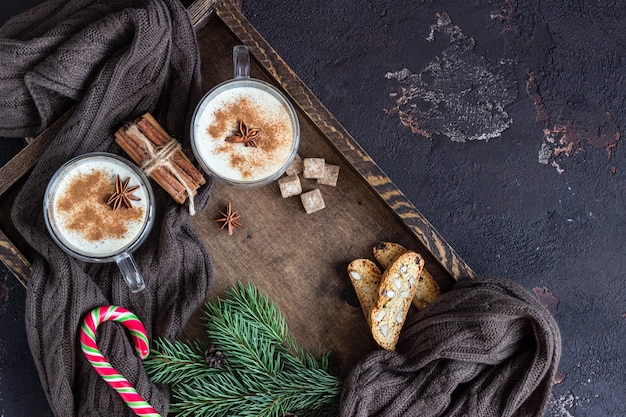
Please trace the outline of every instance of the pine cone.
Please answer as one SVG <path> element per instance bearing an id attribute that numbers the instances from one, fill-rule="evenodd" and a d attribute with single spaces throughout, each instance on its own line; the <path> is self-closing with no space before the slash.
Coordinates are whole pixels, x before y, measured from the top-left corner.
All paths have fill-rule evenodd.
<path id="1" fill-rule="evenodd" d="M 226 363 L 226 356 L 219 350 L 219 346 L 213 344 L 205 351 L 205 358 L 207 363 L 210 368 L 219 368 Z"/>

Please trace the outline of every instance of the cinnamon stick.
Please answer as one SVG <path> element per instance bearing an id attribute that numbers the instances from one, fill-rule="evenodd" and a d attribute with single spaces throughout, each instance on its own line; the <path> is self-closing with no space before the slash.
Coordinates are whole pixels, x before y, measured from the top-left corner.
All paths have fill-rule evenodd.
<path id="1" fill-rule="evenodd" d="M 197 193 L 197 189 L 207 182 L 201 172 L 197 170 L 181 149 L 179 144 L 169 135 L 150 113 L 145 114 L 120 128 L 115 134 L 116 141 L 129 155 L 137 164 L 143 167 L 147 163 L 151 167 L 144 167 L 146 173 L 171 195 L 177 202 L 182 204 L 188 197 L 193 198 Z M 190 213 L 192 210 L 192 201 L 190 201 Z"/>
<path id="2" fill-rule="evenodd" d="M 138 143 L 142 145 L 142 147 L 151 146 L 155 144 L 153 136 L 153 129 L 147 132 L 143 132 L 136 123 L 129 126 L 126 131 L 126 134 Z M 201 185 L 183 171 L 178 165 L 174 165 L 173 168 L 179 176 L 181 181 L 185 184 L 192 190 L 196 190 Z M 157 151 L 158 145 L 151 148 L 151 153 L 147 150 L 145 162 L 153 154 Z M 171 173 L 177 182 L 178 180 L 175 176 L 173 171 Z M 170 156 L 169 162 L 171 165 L 172 161 Z"/>
<path id="3" fill-rule="evenodd" d="M 186 200 L 187 196 L 184 186 L 170 173 L 163 167 L 157 167 L 150 173 L 150 177 L 181 205 Z M 126 133 L 122 128 L 115 133 L 116 141 L 120 146 L 130 157 L 137 165 L 142 165 L 148 158 L 148 153 L 140 142 L 133 138 L 133 136 Z"/>
<path id="4" fill-rule="evenodd" d="M 154 118 L 150 113 L 147 113 L 135 121 L 137 125 L 144 135 L 158 147 L 163 146 L 173 140 L 169 135 Z M 203 185 L 206 181 L 203 176 L 195 167 L 181 150 L 180 150 L 172 155 L 172 162 L 178 167 L 195 182 L 200 185 Z"/>

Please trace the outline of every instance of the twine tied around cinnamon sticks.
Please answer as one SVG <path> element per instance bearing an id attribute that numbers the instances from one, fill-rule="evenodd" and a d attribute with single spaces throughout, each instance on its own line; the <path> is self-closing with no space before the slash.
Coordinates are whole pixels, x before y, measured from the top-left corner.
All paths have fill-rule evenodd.
<path id="1" fill-rule="evenodd" d="M 195 215 L 194 198 L 198 188 L 207 182 L 203 176 L 189 160 L 183 152 L 180 143 L 170 136 L 153 117 L 149 112 L 131 122 L 127 123 L 115 133 L 115 139 L 120 146 L 141 168 L 146 175 L 152 178 L 180 204 L 189 199 L 189 215 Z"/>
<path id="2" fill-rule="evenodd" d="M 158 148 L 154 151 L 146 137 L 143 135 L 139 137 L 143 140 L 150 155 L 148 159 L 140 166 L 141 170 L 148 176 L 150 176 L 153 170 L 159 167 L 164 167 L 182 184 L 189 199 L 189 209 L 190 215 L 195 215 L 195 209 L 193 197 L 194 193 L 181 177 L 178 170 L 170 161 L 171 156 L 182 148 L 177 141 L 172 140 L 162 147 Z"/>

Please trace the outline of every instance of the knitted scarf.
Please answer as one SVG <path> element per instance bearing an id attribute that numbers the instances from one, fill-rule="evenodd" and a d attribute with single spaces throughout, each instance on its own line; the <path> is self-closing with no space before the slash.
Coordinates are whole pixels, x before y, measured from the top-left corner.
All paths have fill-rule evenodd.
<path id="1" fill-rule="evenodd" d="M 410 416 L 433 417 L 477 416 L 484 417 L 543 417 L 560 357 L 561 343 L 558 327 L 549 312 L 524 289 L 509 281 L 490 279 L 462 280 L 451 290 L 406 322 L 402 331 L 397 351 L 377 351 L 367 357 L 353 369 L 345 383 L 341 401 L 341 417 L 403 417 Z"/>
<path id="2" fill-rule="evenodd" d="M 148 111 L 188 150 L 187 132 L 191 113 L 200 95 L 200 60 L 194 32 L 185 8 L 176 0 L 50 0 L 8 21 L 0 30 L 0 136 L 9 137 L 36 135 L 64 113 L 70 112 L 69 118 L 32 171 L 13 204 L 12 217 L 17 228 L 34 250 L 32 270 L 28 283 L 26 307 L 26 325 L 29 345 L 51 408 L 56 416 L 129 416 L 134 415 L 113 389 L 107 386 L 82 355 L 78 339 L 79 326 L 85 314 L 95 307 L 109 304 L 120 305 L 137 314 L 146 327 L 150 340 L 156 337 L 177 338 L 188 319 L 204 301 L 212 276 L 212 264 L 205 249 L 188 224 L 187 208 L 177 204 L 153 182 L 156 198 L 156 221 L 148 239 L 134 256 L 148 287 L 137 295 L 130 293 L 115 264 L 95 264 L 78 261 L 61 250 L 49 236 L 43 218 L 42 207 L 45 188 L 54 172 L 65 162 L 75 156 L 94 151 L 107 151 L 126 156 L 114 142 L 113 133 L 124 123 Z M 115 323 L 105 323 L 99 329 L 97 339 L 100 350 L 155 408 L 164 415 L 168 413 L 169 394 L 166 388 L 152 384 L 145 373 L 124 327 Z M 208 205 L 210 183 L 200 189 L 195 199 L 196 210 L 201 211 Z"/>

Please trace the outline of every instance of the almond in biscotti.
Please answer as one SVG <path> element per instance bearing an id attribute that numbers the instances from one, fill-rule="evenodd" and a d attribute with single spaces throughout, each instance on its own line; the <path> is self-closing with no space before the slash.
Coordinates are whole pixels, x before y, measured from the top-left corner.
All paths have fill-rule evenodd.
<path id="1" fill-rule="evenodd" d="M 413 305 L 420 311 L 442 294 L 439 286 L 430 273 L 424 267 L 417 281 L 417 286 L 413 300 Z M 378 244 L 373 248 L 374 257 L 381 267 L 385 269 L 389 267 L 397 257 L 407 251 L 405 247 L 397 243 L 384 241 Z"/>
<path id="2" fill-rule="evenodd" d="M 380 346 L 387 350 L 394 350 L 416 289 L 419 278 L 424 266 L 424 259 L 419 253 L 408 251 L 396 258 L 383 274 L 379 288 L 377 301 L 370 314 L 370 325 L 373 337 Z"/>
<path id="3" fill-rule="evenodd" d="M 355 259 L 348 265 L 347 272 L 366 318 L 369 324 L 371 311 L 375 304 L 378 297 L 378 289 L 382 277 L 382 273 L 376 264 L 372 261 L 368 259 Z"/>

